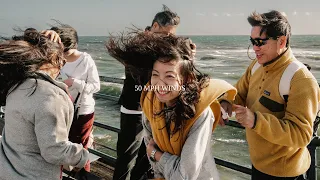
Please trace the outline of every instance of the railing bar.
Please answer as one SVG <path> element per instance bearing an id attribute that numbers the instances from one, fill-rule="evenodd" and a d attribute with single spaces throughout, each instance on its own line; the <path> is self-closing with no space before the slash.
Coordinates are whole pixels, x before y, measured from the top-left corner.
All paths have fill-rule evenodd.
<path id="1" fill-rule="evenodd" d="M 226 125 L 233 127 L 244 129 L 244 127 L 239 123 L 235 121 L 231 120 L 227 121 L 229 122 L 225 122 Z"/>
<path id="2" fill-rule="evenodd" d="M 246 174 L 251 175 L 251 171 L 252 171 L 251 169 L 237 164 L 226 161 L 223 160 L 218 158 L 214 158 L 216 163 L 216 164 L 232 169 L 236 171 L 241 172 Z"/>
<path id="3" fill-rule="evenodd" d="M 110 147 L 99 143 L 95 141 L 94 144 L 99 146 L 103 148 L 105 148 L 109 150 L 111 150 L 115 152 L 116 152 L 116 149 L 114 149 Z"/>
<path id="4" fill-rule="evenodd" d="M 102 123 L 96 122 L 94 122 L 94 126 L 95 126 L 105 129 L 118 133 L 120 132 L 120 129 L 115 127 L 110 126 Z"/>
<path id="5" fill-rule="evenodd" d="M 116 161 L 117 160 L 113 157 L 99 151 L 97 151 L 93 149 L 89 148 L 89 150 L 88 148 L 89 152 L 100 157 L 109 165 L 113 167 L 115 167 Z"/>

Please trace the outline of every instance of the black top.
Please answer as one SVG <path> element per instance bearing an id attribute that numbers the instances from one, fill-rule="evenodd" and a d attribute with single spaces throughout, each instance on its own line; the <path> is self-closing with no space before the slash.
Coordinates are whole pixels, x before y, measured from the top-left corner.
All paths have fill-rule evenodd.
<path id="1" fill-rule="evenodd" d="M 142 90 L 145 84 L 147 84 L 149 78 L 149 74 L 148 72 L 144 72 L 138 77 L 133 77 L 133 76 L 127 67 L 125 69 L 125 74 L 126 78 L 125 78 L 123 87 L 121 95 L 119 100 L 119 104 L 120 104 L 127 109 L 132 110 L 141 110 L 140 103 L 140 98 Z"/>

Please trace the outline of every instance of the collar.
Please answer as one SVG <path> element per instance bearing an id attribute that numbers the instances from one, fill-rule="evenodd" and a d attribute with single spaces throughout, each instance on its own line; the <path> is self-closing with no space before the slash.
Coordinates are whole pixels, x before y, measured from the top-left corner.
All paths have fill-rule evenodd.
<path id="1" fill-rule="evenodd" d="M 55 85 L 63 90 L 68 94 L 68 90 L 67 85 L 62 82 L 57 81 L 53 79 L 52 79 L 50 75 L 43 71 L 39 70 L 40 71 L 36 72 L 36 74 L 38 78 L 49 82 L 53 84 L 54 85 Z"/>
<path id="2" fill-rule="evenodd" d="M 292 52 L 291 48 L 288 48 L 287 50 L 276 58 L 264 64 L 263 67 L 265 71 L 274 70 L 275 70 L 284 66 L 284 65 L 289 63 L 294 56 Z"/>

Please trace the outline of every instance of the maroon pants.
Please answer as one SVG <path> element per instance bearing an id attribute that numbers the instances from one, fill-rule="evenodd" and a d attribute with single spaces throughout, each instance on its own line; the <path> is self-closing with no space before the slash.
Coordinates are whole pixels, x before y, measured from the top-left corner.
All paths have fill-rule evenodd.
<path id="1" fill-rule="evenodd" d="M 80 115 L 79 114 L 78 118 L 73 120 L 72 125 L 70 129 L 69 136 L 69 140 L 74 143 L 78 143 L 83 145 L 84 148 L 88 149 L 90 136 L 91 131 L 92 131 L 94 119 L 94 113 L 90 113 L 92 114 Z M 87 163 L 84 168 L 86 171 L 90 172 L 90 163 Z"/>

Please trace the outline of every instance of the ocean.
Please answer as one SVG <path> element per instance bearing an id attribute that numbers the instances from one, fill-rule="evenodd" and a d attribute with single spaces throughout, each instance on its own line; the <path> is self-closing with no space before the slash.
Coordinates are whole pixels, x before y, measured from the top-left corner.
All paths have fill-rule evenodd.
<path id="1" fill-rule="evenodd" d="M 217 78 L 225 80 L 234 85 L 244 72 L 252 60 L 247 57 L 255 57 L 252 48 L 248 51 L 248 47 L 250 43 L 249 36 L 189 36 L 197 46 L 196 61 L 196 66 L 201 72 L 209 74 L 213 78 Z M 231 127 L 217 127 L 212 136 L 212 145 L 213 155 L 218 158 L 230 161 L 250 168 L 251 166 L 244 130 Z M 92 36 L 88 37 L 79 37 L 79 49 L 88 53 L 93 57 L 98 68 L 99 75 L 111 77 L 124 78 L 124 67 L 117 61 L 108 55 L 105 47 L 105 43 L 109 37 L 101 37 Z M 291 39 L 291 47 L 296 58 L 302 62 L 311 65 L 311 71 L 320 83 L 320 64 L 317 62 L 320 61 L 320 35 L 294 35 Z M 120 127 L 119 114 L 119 106 L 117 102 L 98 99 L 96 101 L 96 121 L 111 125 L 116 127 Z M 96 142 L 115 148 L 117 140 L 116 134 L 96 127 L 94 133 Z M 221 167 L 218 167 L 220 172 L 221 179 L 230 180 L 241 180 L 250 179 L 250 177 L 241 173 Z M 107 83 L 103 85 L 101 92 L 118 96 L 121 92 L 121 85 Z M 115 156 L 115 154 L 108 150 L 99 147 L 105 152 Z M 319 150 L 317 153 L 319 158 Z M 318 165 L 320 161 L 317 159 Z M 320 177 L 320 172 L 317 176 Z"/>

